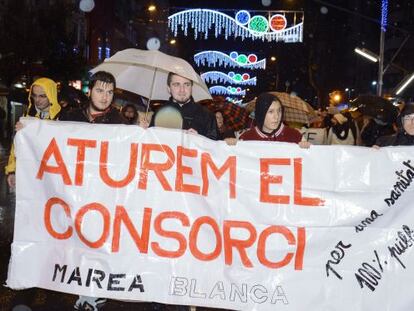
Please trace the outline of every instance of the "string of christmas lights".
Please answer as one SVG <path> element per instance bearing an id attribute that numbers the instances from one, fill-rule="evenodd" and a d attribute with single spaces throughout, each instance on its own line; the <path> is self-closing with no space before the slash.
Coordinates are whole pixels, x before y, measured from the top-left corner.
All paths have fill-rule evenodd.
<path id="1" fill-rule="evenodd" d="M 258 60 L 257 55 L 253 54 L 246 55 L 244 54 L 240 54 L 235 51 L 232 52 L 228 55 L 224 53 L 219 51 L 207 50 L 198 53 L 194 55 L 194 60 L 197 66 L 205 66 L 212 67 L 223 66 L 226 68 L 227 66 L 235 68 L 254 69 L 266 69 L 266 59 Z"/>
<path id="2" fill-rule="evenodd" d="M 201 74 L 201 78 L 207 83 L 213 84 L 220 83 L 224 83 L 242 85 L 251 85 L 255 86 L 257 83 L 257 79 L 258 78 L 254 77 L 251 78 L 249 74 L 245 73 L 241 74 L 232 72 L 226 73 L 219 71 L 211 71 Z"/>
<path id="3" fill-rule="evenodd" d="M 289 13 L 285 11 L 281 14 L 277 13 L 266 18 L 261 15 L 251 16 L 249 12 L 244 10 L 238 11 L 234 18 L 219 11 L 207 9 L 187 9 L 168 16 L 168 26 L 176 37 L 178 33 L 179 25 L 185 36 L 188 35 L 189 25 L 194 31 L 194 39 L 198 38 L 199 34 L 202 34 L 204 39 L 208 39 L 209 33 L 214 31 L 215 38 L 222 34 L 226 40 L 231 36 L 235 38 L 239 37 L 243 40 L 247 38 L 254 40 L 285 42 L 303 42 L 303 22 L 297 23 L 287 29 L 287 21 L 285 15 Z M 295 16 L 294 21 L 303 19 L 296 17 L 297 12 L 292 12 Z M 304 12 L 301 12 L 302 17 Z"/>
<path id="4" fill-rule="evenodd" d="M 242 89 L 239 87 L 233 87 L 229 86 L 227 87 L 219 85 L 217 85 L 209 88 L 210 94 L 215 95 L 230 95 L 245 96 L 246 94 L 246 90 Z"/>

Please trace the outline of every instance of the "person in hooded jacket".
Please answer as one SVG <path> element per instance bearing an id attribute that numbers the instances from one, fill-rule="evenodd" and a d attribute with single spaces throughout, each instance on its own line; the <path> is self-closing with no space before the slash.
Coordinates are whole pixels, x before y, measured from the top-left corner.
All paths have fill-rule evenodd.
<path id="1" fill-rule="evenodd" d="M 48 78 L 39 78 L 31 85 L 28 100 L 29 103 L 27 112 L 23 115 L 26 117 L 28 116 L 48 120 L 56 120 L 58 119 L 61 108 L 58 102 L 57 91 L 57 84 L 52 80 Z M 7 180 L 9 187 L 14 188 L 16 180 L 15 179 L 16 161 L 14 151 L 14 146 L 13 144 L 11 150 L 8 161 L 8 164 L 5 168 L 5 172 L 7 176 Z M 16 125 L 16 130 L 19 130 L 23 126 L 19 121 Z"/>
<path id="2" fill-rule="evenodd" d="M 255 110 L 255 119 L 256 125 L 251 128 L 240 136 L 240 140 L 248 140 L 271 141 L 286 142 L 299 144 L 300 147 L 305 148 L 310 148 L 310 142 L 302 141 L 302 136 L 300 132 L 295 129 L 286 126 L 283 122 L 284 108 L 279 98 L 275 95 L 268 93 L 264 93 L 259 95 L 256 101 Z"/>
<path id="3" fill-rule="evenodd" d="M 398 127 L 397 133 L 393 135 L 383 136 L 377 139 L 374 147 L 397 146 L 407 146 L 414 145 L 414 103 L 405 105 L 397 119 L 397 123 Z"/>

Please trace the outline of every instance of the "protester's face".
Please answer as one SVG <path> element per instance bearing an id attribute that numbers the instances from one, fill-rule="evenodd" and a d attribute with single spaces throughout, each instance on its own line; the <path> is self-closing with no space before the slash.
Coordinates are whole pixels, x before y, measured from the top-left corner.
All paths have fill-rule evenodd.
<path id="1" fill-rule="evenodd" d="M 192 85 L 191 80 L 185 78 L 177 75 L 173 75 L 169 87 L 168 85 L 168 90 L 173 99 L 180 103 L 185 103 L 189 100 L 192 95 Z"/>
<path id="2" fill-rule="evenodd" d="M 413 135 L 414 137 L 414 114 L 404 115 L 402 122 L 403 120 L 403 127 L 406 132 L 410 135 Z"/>
<path id="3" fill-rule="evenodd" d="M 273 101 L 268 110 L 266 114 L 262 130 L 267 133 L 270 133 L 276 129 L 277 129 L 281 121 L 282 111 L 282 109 L 280 103 L 276 101 Z"/>
<path id="4" fill-rule="evenodd" d="M 216 112 L 216 115 L 215 113 L 217 125 L 220 129 L 222 127 L 224 123 L 222 114 L 220 113 L 222 112 Z"/>
<path id="5" fill-rule="evenodd" d="M 111 104 L 113 99 L 114 93 L 114 86 L 112 83 L 108 83 L 97 80 L 90 93 L 90 102 L 92 110 L 99 112 L 105 111 Z"/>
<path id="6" fill-rule="evenodd" d="M 132 120 L 134 118 L 135 114 L 135 112 L 133 108 L 132 107 L 128 107 L 125 111 L 124 114 L 125 118 L 130 119 L 128 120 Z"/>
<path id="7" fill-rule="evenodd" d="M 36 107 L 38 109 L 41 111 L 45 111 L 49 109 L 50 103 L 44 90 L 43 87 L 36 85 L 34 85 L 32 89 L 31 95 L 32 101 Z"/>

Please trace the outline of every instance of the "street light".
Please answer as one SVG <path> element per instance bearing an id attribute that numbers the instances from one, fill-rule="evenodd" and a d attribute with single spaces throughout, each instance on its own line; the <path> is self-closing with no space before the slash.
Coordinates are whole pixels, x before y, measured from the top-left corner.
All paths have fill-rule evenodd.
<path id="1" fill-rule="evenodd" d="M 399 86 L 398 86 L 396 91 L 395 94 L 398 95 L 414 80 L 414 73 L 409 76 L 408 76 L 400 82 Z"/>
<path id="2" fill-rule="evenodd" d="M 364 48 L 360 49 L 359 48 L 355 48 L 354 51 L 358 54 L 368 59 L 373 62 L 378 62 L 378 55 L 377 55 L 370 51 Z"/>

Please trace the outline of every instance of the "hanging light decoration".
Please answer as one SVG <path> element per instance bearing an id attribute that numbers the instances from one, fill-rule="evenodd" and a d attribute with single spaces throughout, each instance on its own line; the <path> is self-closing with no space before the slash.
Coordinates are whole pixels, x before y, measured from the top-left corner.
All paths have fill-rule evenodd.
<path id="1" fill-rule="evenodd" d="M 236 38 L 239 37 L 243 40 L 247 38 L 254 40 L 285 42 L 302 42 L 303 38 L 303 12 L 293 11 L 267 11 L 267 17 L 260 15 L 251 15 L 251 13 L 245 10 L 237 11 L 234 18 L 219 11 L 207 9 L 187 9 L 168 16 L 168 24 L 175 37 L 178 33 L 179 27 L 187 37 L 189 28 L 194 29 L 194 37 L 196 40 L 201 33 L 204 39 L 208 39 L 209 33 L 213 31 L 216 38 L 220 35 L 224 35 L 225 39 L 232 37 Z M 287 27 L 288 22 L 286 16 L 291 15 L 292 25 Z"/>
<path id="2" fill-rule="evenodd" d="M 229 86 L 227 87 L 219 85 L 217 85 L 209 88 L 210 93 L 213 95 L 233 95 L 242 96 L 246 95 L 246 90 L 242 89 L 239 87 L 235 87 Z"/>
<path id="3" fill-rule="evenodd" d="M 241 106 L 242 104 L 242 99 L 239 100 L 235 98 L 227 97 L 226 96 L 225 100 L 234 104 Z"/>
<path id="4" fill-rule="evenodd" d="M 266 69 L 266 59 L 258 60 L 257 54 L 250 54 L 246 55 L 244 54 L 240 54 L 235 51 L 232 52 L 228 55 L 219 51 L 207 50 L 198 53 L 194 55 L 194 60 L 197 66 L 205 66 L 212 67 L 223 66 L 226 68 L 227 66 L 235 68 L 256 69 Z"/>
<path id="5" fill-rule="evenodd" d="M 252 76 L 252 79 L 248 73 L 239 74 L 241 73 L 236 73 L 232 72 L 226 73 L 219 71 L 209 71 L 202 74 L 201 73 L 201 78 L 207 83 L 224 83 L 242 85 L 251 85 L 255 86 L 257 83 L 257 78 Z"/>

